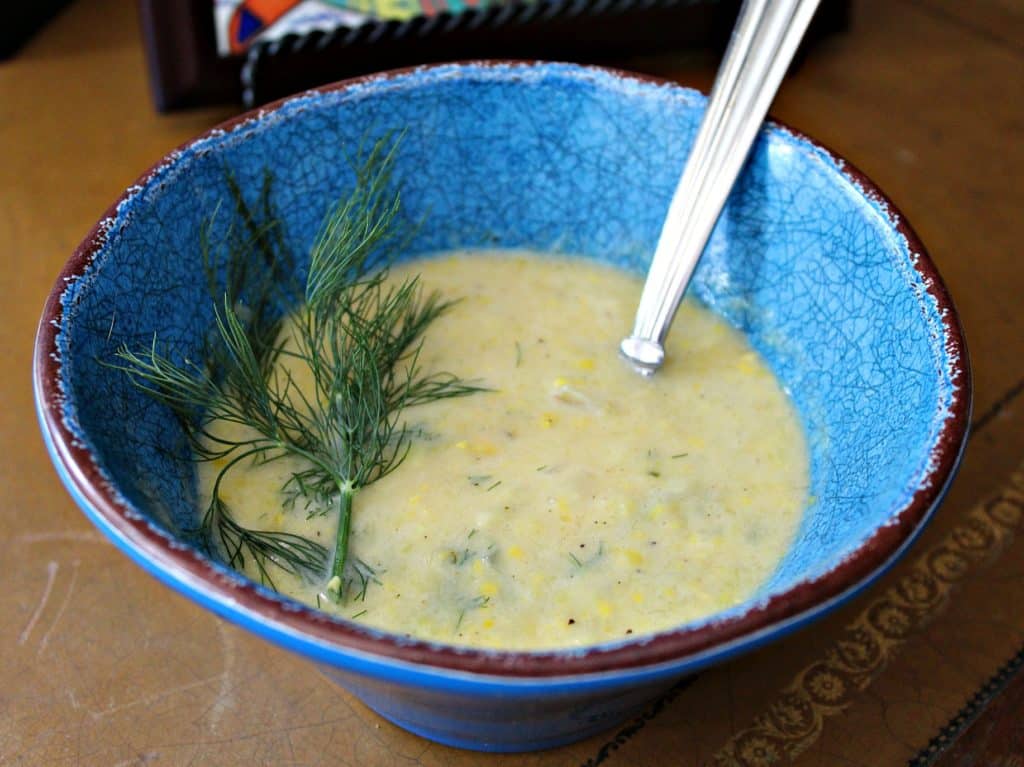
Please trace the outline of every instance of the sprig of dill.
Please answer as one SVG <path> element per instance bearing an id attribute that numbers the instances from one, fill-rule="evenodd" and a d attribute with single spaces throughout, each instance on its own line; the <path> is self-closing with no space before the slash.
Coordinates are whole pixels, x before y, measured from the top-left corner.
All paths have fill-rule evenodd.
<path id="1" fill-rule="evenodd" d="M 385 137 L 355 166 L 356 184 L 328 213 L 313 244 L 304 289 L 293 284 L 294 266 L 270 203 L 270 177 L 266 175 L 257 206 L 248 206 L 231 174 L 227 181 L 235 203 L 235 216 L 220 258 L 211 238 L 213 220 L 202 230 L 200 247 L 214 297 L 214 328 L 204 348 L 202 364 L 177 362 L 159 350 L 156 338 L 149 348 L 137 351 L 121 346 L 112 365 L 180 416 L 198 459 L 222 461 L 200 527 L 203 543 L 240 569 L 250 556 L 263 582 L 274 586 L 268 562 L 308 579 L 325 578 L 327 595 L 340 602 L 352 588 L 360 599 L 375 576 L 371 567 L 348 556 L 353 500 L 361 489 L 394 471 L 406 457 L 418 429 L 406 425 L 405 408 L 483 390 L 448 373 L 425 373 L 418 364 L 426 328 L 453 305 L 435 293 L 424 295 L 416 277 L 395 285 L 387 282 L 387 263 L 406 242 L 399 220 L 400 197 L 390 191 L 397 142 Z M 300 463 L 281 488 L 286 506 L 302 499 L 311 514 L 337 513 L 337 532 L 332 556 L 323 545 L 294 534 L 247 528 L 238 523 L 220 491 L 224 477 L 240 465 L 279 460 L 288 455 Z M 213 423 L 220 421 L 244 425 L 253 436 L 235 441 L 217 435 Z M 281 338 L 283 308 L 300 303 L 293 339 Z M 312 375 L 313 392 L 301 391 L 288 370 L 304 364 Z"/>

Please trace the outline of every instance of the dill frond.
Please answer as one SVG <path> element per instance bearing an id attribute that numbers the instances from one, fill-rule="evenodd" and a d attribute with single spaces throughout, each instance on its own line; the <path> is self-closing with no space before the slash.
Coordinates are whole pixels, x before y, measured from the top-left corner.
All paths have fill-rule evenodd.
<path id="1" fill-rule="evenodd" d="M 415 277 L 396 285 L 387 281 L 387 265 L 408 239 L 399 222 L 400 196 L 390 191 L 397 142 L 385 137 L 356 167 L 356 186 L 328 212 L 312 246 L 306 284 L 294 285 L 295 262 L 287 248 L 271 204 L 271 177 L 266 174 L 256 206 L 248 206 L 234 177 L 227 171 L 227 182 L 234 201 L 234 216 L 221 244 L 211 241 L 217 211 L 201 232 L 200 249 L 214 299 L 214 323 L 204 346 L 202 363 L 176 362 L 159 350 L 157 340 L 141 351 L 119 348 L 113 366 L 180 417 L 199 460 L 224 460 L 199 527 L 205 547 L 240 569 L 250 560 L 264 583 L 274 587 L 270 564 L 310 580 L 323 579 L 331 599 L 363 599 L 376 574 L 366 563 L 348 556 L 353 500 L 361 489 L 394 471 L 403 461 L 421 429 L 406 425 L 404 409 L 432 401 L 471 394 L 484 388 L 445 372 L 424 373 L 418 360 L 428 326 L 453 305 L 435 293 L 424 295 Z M 224 477 L 243 463 L 274 461 L 287 456 L 299 463 L 281 489 L 285 509 L 300 503 L 308 515 L 337 513 L 337 530 L 333 553 L 318 543 L 291 533 L 249 529 L 239 524 L 219 492 Z M 278 361 L 309 368 L 314 391 L 302 392 Z M 253 437 L 233 442 L 215 434 L 217 421 L 245 425 Z M 281 338 L 284 311 L 299 302 L 294 338 Z"/>

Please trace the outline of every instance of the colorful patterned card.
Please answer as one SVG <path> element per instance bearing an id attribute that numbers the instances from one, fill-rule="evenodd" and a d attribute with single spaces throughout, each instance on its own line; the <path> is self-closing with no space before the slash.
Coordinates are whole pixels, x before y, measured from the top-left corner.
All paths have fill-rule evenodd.
<path id="1" fill-rule="evenodd" d="M 222 56 L 242 54 L 254 43 L 280 39 L 290 34 L 305 35 L 313 31 L 328 32 L 341 27 L 357 27 L 368 22 L 383 20 L 403 21 L 418 16 L 433 16 L 443 13 L 457 14 L 470 9 L 477 10 L 504 3 L 509 0 L 213 0 L 213 7 L 218 53 Z"/>

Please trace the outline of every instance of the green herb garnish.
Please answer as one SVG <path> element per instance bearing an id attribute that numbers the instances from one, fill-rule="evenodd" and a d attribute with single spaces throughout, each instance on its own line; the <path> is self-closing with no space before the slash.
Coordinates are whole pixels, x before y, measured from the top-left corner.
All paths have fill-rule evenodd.
<path id="1" fill-rule="evenodd" d="M 593 565 L 602 559 L 604 555 L 604 548 L 603 541 L 599 541 L 598 548 L 596 552 L 586 559 L 581 559 L 572 552 L 569 552 L 568 557 L 575 568 L 582 569 Z M 584 548 L 583 543 L 580 548 Z"/>
<path id="2" fill-rule="evenodd" d="M 313 244 L 305 287 L 295 287 L 290 279 L 294 267 L 270 205 L 268 175 L 257 206 L 249 206 L 229 174 L 236 217 L 224 242 L 222 258 L 211 241 L 212 221 L 203 231 L 200 245 L 214 298 L 214 325 L 201 362 L 176 361 L 160 352 L 155 337 L 151 347 L 137 351 L 121 346 L 114 366 L 130 375 L 134 383 L 175 412 L 184 425 L 198 459 L 223 461 L 199 528 L 209 552 L 219 551 L 239 570 L 250 556 L 263 582 L 273 587 L 267 561 L 307 579 L 326 578 L 326 593 L 337 602 L 352 592 L 360 600 L 376 577 L 373 568 L 348 556 L 353 500 L 361 489 L 394 471 L 406 457 L 417 430 L 402 419 L 405 408 L 441 399 L 468 395 L 483 389 L 447 373 L 424 373 L 418 362 L 425 329 L 453 304 L 432 293 L 424 296 L 415 277 L 398 285 L 385 284 L 388 263 L 405 241 L 398 218 L 399 196 L 389 192 L 396 144 L 387 139 L 378 142 L 356 170 L 355 189 L 329 212 Z M 241 463 L 276 461 L 286 456 L 298 459 L 300 466 L 281 487 L 287 506 L 301 499 L 310 515 L 337 511 L 338 522 L 333 556 L 321 544 L 293 534 L 242 527 L 219 493 L 223 478 Z M 210 432 L 215 420 L 248 426 L 254 436 L 234 443 Z M 314 391 L 302 392 L 279 362 L 309 367 Z M 300 305 L 293 339 L 281 338 L 282 307 Z"/>
<path id="3" fill-rule="evenodd" d="M 485 608 L 490 601 L 490 597 L 479 595 L 463 601 L 461 604 L 454 630 L 458 631 L 464 620 L 467 612 Z"/>

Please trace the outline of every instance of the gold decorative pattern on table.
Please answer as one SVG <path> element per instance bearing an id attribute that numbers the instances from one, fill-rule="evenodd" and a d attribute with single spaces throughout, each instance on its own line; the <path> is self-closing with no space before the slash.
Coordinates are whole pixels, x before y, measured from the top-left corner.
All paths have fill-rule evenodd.
<path id="1" fill-rule="evenodd" d="M 995 558 L 1013 537 L 1024 516 L 1024 461 L 999 492 L 974 507 L 944 539 L 916 560 L 909 573 L 867 606 L 826 651 L 824 657 L 803 668 L 764 713 L 757 716 L 749 726 L 736 732 L 712 760 L 717 767 L 761 767 L 795 759 L 818 739 L 826 719 L 844 711 L 869 686 L 909 637 L 942 611 L 955 587 L 973 568 Z"/>

